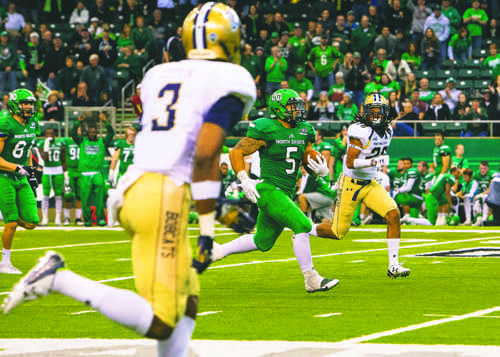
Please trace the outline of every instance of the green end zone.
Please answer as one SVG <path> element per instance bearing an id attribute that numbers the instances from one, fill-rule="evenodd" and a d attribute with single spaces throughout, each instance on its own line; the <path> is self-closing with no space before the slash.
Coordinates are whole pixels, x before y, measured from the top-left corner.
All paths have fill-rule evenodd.
<path id="1" fill-rule="evenodd" d="M 369 227 L 352 230 L 346 240 L 336 241 L 310 237 L 314 265 L 321 275 L 340 279 L 340 285 L 328 293 L 306 294 L 301 272 L 294 257 L 290 231 L 285 231 L 271 251 L 234 255 L 216 263 L 200 277 L 201 289 L 199 315 L 193 338 L 226 347 L 238 341 L 254 341 L 253 346 L 264 346 L 268 354 L 274 351 L 265 341 L 290 341 L 291 350 L 314 347 L 306 343 L 327 342 L 329 348 L 337 349 L 342 343 L 354 346 L 394 344 L 388 351 L 398 351 L 401 344 L 422 345 L 432 351 L 421 356 L 444 356 L 457 345 L 468 345 L 477 349 L 477 345 L 487 345 L 492 349 L 500 345 L 500 319 L 488 316 L 500 316 L 500 311 L 482 314 L 478 312 L 498 307 L 500 260 L 480 256 L 473 259 L 460 259 L 444 256 L 415 256 L 438 252 L 472 250 L 478 248 L 500 248 L 500 230 L 490 229 L 477 230 L 460 228 L 423 230 L 418 227 L 404 228 L 399 259 L 412 270 L 409 278 L 391 280 L 386 277 L 387 261 L 387 246 L 384 239 L 386 227 Z M 134 290 L 130 257 L 131 246 L 125 233 L 117 230 L 80 229 L 72 232 L 50 229 L 22 231 L 17 234 L 12 255 L 13 264 L 26 273 L 46 250 L 53 249 L 63 254 L 70 269 L 85 276 L 116 287 Z M 84 305 L 62 296 L 53 295 L 21 306 L 8 315 L 0 316 L 0 347 L 6 349 L 2 342 L 11 339 L 76 339 L 80 338 L 107 339 L 139 339 L 137 335 L 108 320 Z M 7 275 L 0 275 L 0 300 L 20 277 Z M 221 228 L 216 238 L 220 244 L 239 236 Z M 189 233 L 193 247 L 199 231 L 192 226 Z M 430 345 L 446 345 L 441 354 L 433 350 Z M 444 319 L 453 319 L 434 325 L 421 325 Z M 457 319 L 452 318 L 475 313 L 480 315 Z M 411 326 L 418 328 L 393 332 Z"/>

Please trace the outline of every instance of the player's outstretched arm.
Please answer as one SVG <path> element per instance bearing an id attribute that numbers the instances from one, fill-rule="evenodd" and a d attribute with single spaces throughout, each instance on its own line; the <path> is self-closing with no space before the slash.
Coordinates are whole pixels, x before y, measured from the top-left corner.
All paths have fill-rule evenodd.
<path id="1" fill-rule="evenodd" d="M 267 145 L 265 141 L 248 137 L 243 137 L 237 144 L 229 153 L 230 157 L 231 165 L 234 171 L 238 174 L 240 171 L 245 170 L 245 164 L 244 157 L 250 155 L 254 153 L 262 147 Z"/>

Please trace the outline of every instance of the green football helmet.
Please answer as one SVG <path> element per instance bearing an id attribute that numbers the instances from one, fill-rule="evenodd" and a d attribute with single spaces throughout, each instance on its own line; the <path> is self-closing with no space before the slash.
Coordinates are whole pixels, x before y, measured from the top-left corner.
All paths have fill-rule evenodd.
<path id="1" fill-rule="evenodd" d="M 63 200 L 66 202 L 73 202 L 74 198 L 75 200 L 75 195 L 71 187 L 70 186 L 66 186 L 64 187 Z"/>
<path id="2" fill-rule="evenodd" d="M 277 119 L 282 120 L 288 123 L 293 127 L 295 127 L 299 121 L 304 120 L 305 106 L 303 99 L 293 90 L 289 89 L 280 89 L 273 93 L 270 98 L 268 106 L 271 114 L 273 114 Z"/>
<path id="3" fill-rule="evenodd" d="M 460 221 L 460 217 L 458 215 L 454 214 L 455 215 L 448 216 L 446 217 L 446 221 L 449 226 L 455 226 L 459 225 Z"/>
<path id="4" fill-rule="evenodd" d="M 35 118 L 37 114 L 37 100 L 31 91 L 26 89 L 17 89 L 9 94 L 9 100 L 7 106 L 8 111 L 12 115 L 16 115 L 28 121 Z M 31 106 L 27 108 L 22 108 L 21 105 L 23 104 L 31 104 Z"/>

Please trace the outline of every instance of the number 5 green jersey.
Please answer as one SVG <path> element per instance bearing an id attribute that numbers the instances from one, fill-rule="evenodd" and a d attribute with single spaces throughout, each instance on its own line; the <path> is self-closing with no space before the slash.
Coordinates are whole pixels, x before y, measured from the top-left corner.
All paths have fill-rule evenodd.
<path id="1" fill-rule="evenodd" d="M 302 158 L 309 143 L 313 143 L 315 138 L 315 132 L 312 126 L 306 122 L 299 122 L 295 128 L 286 128 L 277 120 L 265 118 L 261 118 L 251 123 L 247 133 L 247 137 L 265 141 L 267 145 L 259 150 L 261 173 L 260 178 L 282 190 L 290 197 L 295 191 L 299 173 L 299 168 L 302 163 Z"/>
<path id="2" fill-rule="evenodd" d="M 33 121 L 28 122 L 26 125 L 22 125 L 9 114 L 6 112 L 0 113 L 0 138 L 4 139 L 4 147 L 0 155 L 5 160 L 11 163 L 19 165 L 28 165 L 28 159 L 31 154 L 31 147 L 35 144 L 36 136 L 36 123 Z"/>

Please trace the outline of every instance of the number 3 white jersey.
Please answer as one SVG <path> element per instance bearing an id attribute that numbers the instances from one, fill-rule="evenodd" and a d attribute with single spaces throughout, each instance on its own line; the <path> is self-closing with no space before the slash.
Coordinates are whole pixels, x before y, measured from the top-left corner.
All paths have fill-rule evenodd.
<path id="1" fill-rule="evenodd" d="M 392 127 L 390 130 L 384 137 L 380 137 L 371 127 L 358 123 L 353 123 L 348 129 L 347 136 L 348 134 L 348 144 L 352 138 L 360 140 L 362 145 L 362 150 L 357 158 L 362 159 L 372 159 L 383 155 L 387 155 L 387 151 L 391 141 L 392 135 Z M 347 155 L 345 155 L 343 163 L 343 172 L 345 176 L 363 180 L 370 180 L 376 177 L 377 171 L 376 166 L 363 168 L 349 169 L 346 164 Z"/>
<path id="2" fill-rule="evenodd" d="M 205 116 L 213 105 L 221 98 L 230 95 L 237 97 L 244 103 L 243 116 L 248 113 L 256 97 L 256 89 L 253 79 L 247 70 L 239 65 L 223 62 L 199 60 L 185 60 L 178 62 L 161 64 L 154 67 L 147 72 L 141 84 L 141 98 L 143 107 L 142 124 L 142 129 L 136 136 L 134 165 L 141 170 L 169 175 L 172 180 L 178 185 L 191 182 L 194 154 L 199 131 Z"/>

